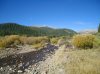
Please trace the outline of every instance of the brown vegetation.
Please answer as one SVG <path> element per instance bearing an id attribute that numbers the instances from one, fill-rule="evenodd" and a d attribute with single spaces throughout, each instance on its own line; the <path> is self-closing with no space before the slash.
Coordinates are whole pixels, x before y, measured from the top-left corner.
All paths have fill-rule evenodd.
<path id="1" fill-rule="evenodd" d="M 85 49 L 89 48 L 93 48 L 93 44 L 95 39 L 95 36 L 93 35 L 88 34 L 90 35 L 78 35 L 74 36 L 72 41 L 74 46 L 78 48 L 82 48 Z"/>

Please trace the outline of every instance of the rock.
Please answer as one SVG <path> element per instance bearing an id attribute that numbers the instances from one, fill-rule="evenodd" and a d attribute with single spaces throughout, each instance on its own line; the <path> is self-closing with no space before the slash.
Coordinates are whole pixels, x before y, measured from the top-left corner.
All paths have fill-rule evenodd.
<path id="1" fill-rule="evenodd" d="M 48 72 L 44 71 L 40 74 L 48 74 L 46 73 Z"/>
<path id="2" fill-rule="evenodd" d="M 15 70 L 12 70 L 12 72 L 15 72 Z"/>
<path id="3" fill-rule="evenodd" d="M 29 72 L 31 70 L 25 69 L 25 72 Z"/>
<path id="4" fill-rule="evenodd" d="M 9 68 L 9 70 L 12 70 L 12 68 Z"/>
<path id="5" fill-rule="evenodd" d="M 0 70 L 3 71 L 3 68 L 1 66 Z"/>
<path id="6" fill-rule="evenodd" d="M 38 74 L 38 73 L 35 69 L 33 73 L 34 74 Z"/>
<path id="7" fill-rule="evenodd" d="M 29 64 L 29 62 L 27 62 L 25 66 L 28 66 Z"/>
<path id="8" fill-rule="evenodd" d="M 22 71 L 20 70 L 18 70 L 18 73 L 22 73 Z"/>
<path id="9" fill-rule="evenodd" d="M 21 63 L 17 66 L 20 67 L 24 64 Z"/>

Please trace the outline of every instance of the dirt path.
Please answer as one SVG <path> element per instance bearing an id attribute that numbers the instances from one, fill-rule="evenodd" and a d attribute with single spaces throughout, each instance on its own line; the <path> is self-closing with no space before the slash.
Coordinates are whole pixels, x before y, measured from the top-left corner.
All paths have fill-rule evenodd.
<path id="1" fill-rule="evenodd" d="M 45 59 L 47 60 L 41 61 L 32 66 L 31 68 L 27 69 L 27 71 L 23 74 L 66 74 L 65 71 L 64 66 L 62 64 L 66 62 L 66 59 L 68 62 L 68 57 L 69 57 L 66 53 L 67 51 L 71 51 L 67 48 L 65 47 L 67 46 L 62 46 L 57 49 L 59 50 L 56 50 L 54 54 L 49 56 L 47 56 L 49 57 Z"/>
<path id="2" fill-rule="evenodd" d="M 32 51 L 27 53 L 25 52 L 26 53 L 21 53 L 8 56 L 5 58 L 0 59 L 0 68 L 1 66 L 0 70 L 0 74 L 18 74 L 18 73 L 22 74 L 22 72 L 26 72 L 25 71 L 28 67 L 37 63 L 41 61 L 44 61 L 46 59 L 46 55 L 54 53 L 55 50 L 59 48 L 58 47 L 53 45 L 48 44 L 47 47 L 42 49 L 38 51 Z"/>

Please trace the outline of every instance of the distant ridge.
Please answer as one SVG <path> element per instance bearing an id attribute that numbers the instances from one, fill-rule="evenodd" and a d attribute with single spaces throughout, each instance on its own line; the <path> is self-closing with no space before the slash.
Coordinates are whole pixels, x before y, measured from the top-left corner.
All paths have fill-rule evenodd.
<path id="1" fill-rule="evenodd" d="M 21 35 L 34 36 L 74 36 L 72 35 L 76 34 L 76 32 L 70 29 L 56 29 L 48 27 L 38 27 L 26 26 L 15 23 L 4 23 L 0 24 L 0 36 L 11 35 Z"/>
<path id="2" fill-rule="evenodd" d="M 83 30 L 78 33 L 80 34 L 93 34 L 97 33 L 97 30 L 93 29 L 86 29 L 88 30 Z"/>

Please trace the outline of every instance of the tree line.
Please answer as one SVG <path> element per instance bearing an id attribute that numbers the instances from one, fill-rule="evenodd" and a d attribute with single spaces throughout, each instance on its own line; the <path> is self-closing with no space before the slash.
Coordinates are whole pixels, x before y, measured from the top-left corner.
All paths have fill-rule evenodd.
<path id="1" fill-rule="evenodd" d="M 76 34 L 76 32 L 70 29 L 55 29 L 47 27 L 38 27 L 26 26 L 14 23 L 2 23 L 4 24 L 0 24 L 0 36 L 11 35 L 20 35 L 33 36 L 74 36 L 72 35 Z"/>

